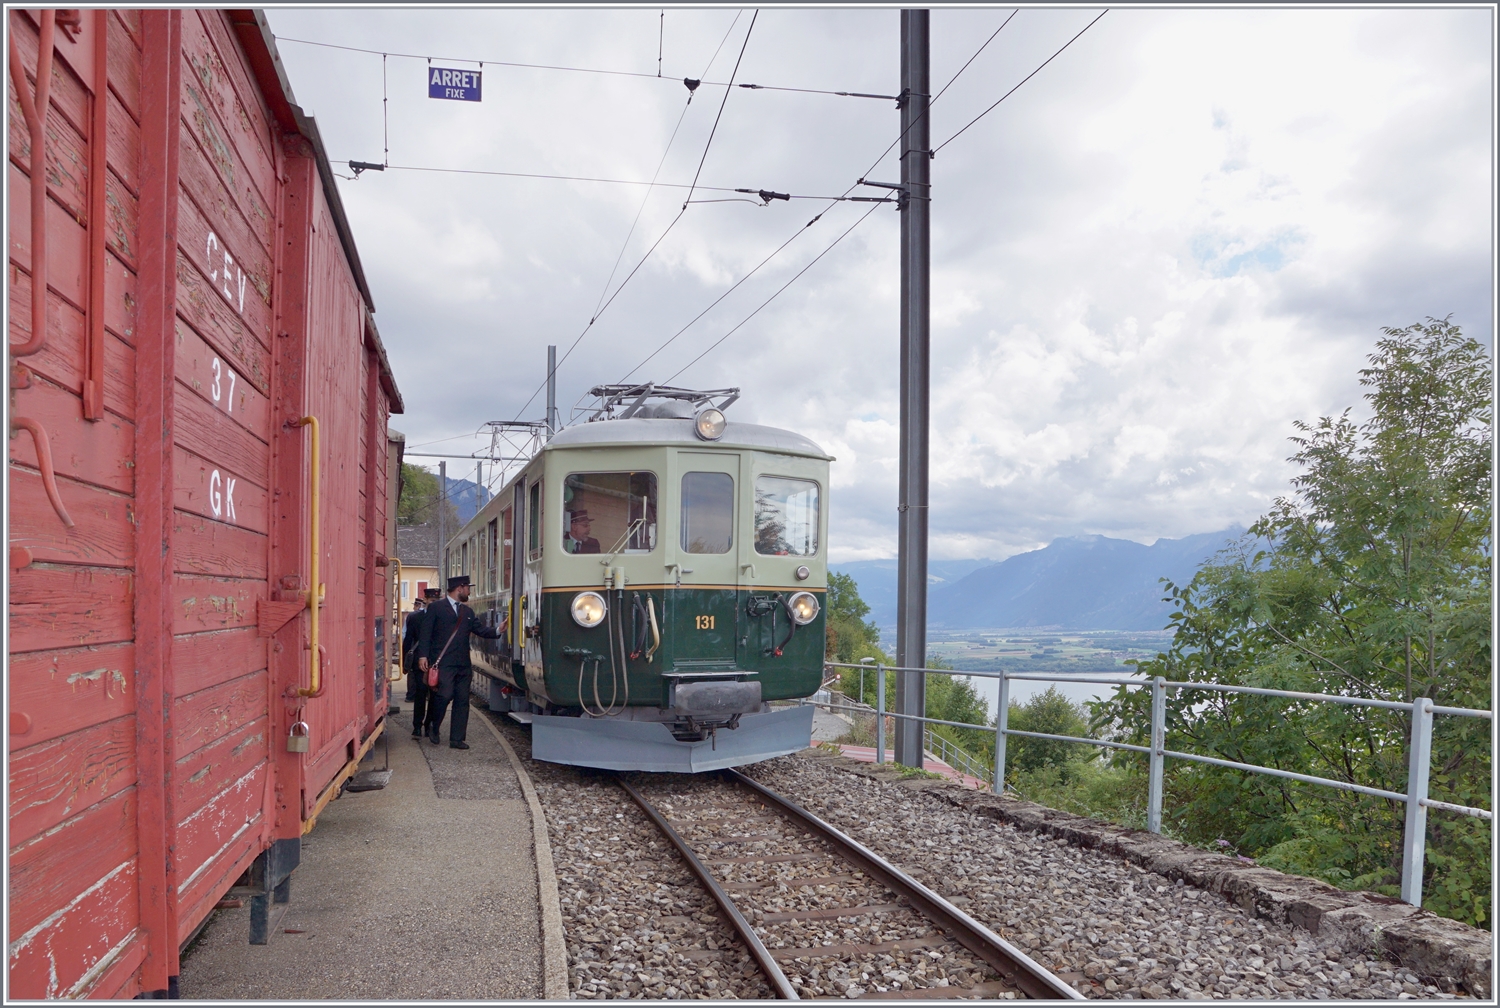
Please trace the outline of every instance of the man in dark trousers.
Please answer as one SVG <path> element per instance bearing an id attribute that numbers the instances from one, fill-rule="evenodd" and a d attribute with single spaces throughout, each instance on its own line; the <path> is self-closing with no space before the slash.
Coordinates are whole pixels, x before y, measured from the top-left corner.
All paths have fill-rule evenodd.
<path id="1" fill-rule="evenodd" d="M 415 663 L 415 648 L 420 636 L 420 630 L 427 603 L 424 597 L 414 600 L 414 610 L 406 616 L 403 627 L 401 650 L 403 671 L 407 680 L 405 702 L 412 703 L 416 700 L 415 687 L 417 681 Z"/>
<path id="2" fill-rule="evenodd" d="M 412 737 L 419 738 L 426 734 L 425 719 L 428 710 L 431 694 L 425 683 L 425 675 L 417 668 L 417 650 L 429 608 L 442 599 L 442 591 L 436 587 L 424 589 L 424 599 L 418 600 L 417 605 L 422 607 L 408 615 L 405 626 L 404 647 L 404 667 L 408 684 L 408 700 L 413 704 L 412 727 Z"/>
<path id="3" fill-rule="evenodd" d="M 489 639 L 500 639 L 503 629 L 485 627 L 466 603 L 470 593 L 469 576 L 456 576 L 447 579 L 448 596 L 429 606 L 417 652 L 419 669 L 424 675 L 432 665 L 438 669 L 438 679 L 426 718 L 429 739 L 435 744 L 440 743 L 440 728 L 450 700 L 454 706 L 450 725 L 450 747 L 458 749 L 469 749 L 466 739 L 472 671 L 469 643 L 470 633 Z"/>

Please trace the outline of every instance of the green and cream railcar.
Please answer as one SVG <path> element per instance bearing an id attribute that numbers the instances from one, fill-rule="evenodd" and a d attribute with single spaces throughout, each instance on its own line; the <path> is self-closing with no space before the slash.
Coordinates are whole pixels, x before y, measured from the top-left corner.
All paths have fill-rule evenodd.
<path id="1" fill-rule="evenodd" d="M 785 430 L 728 421 L 714 408 L 695 416 L 637 416 L 579 424 L 557 433 L 445 548 L 448 571 L 472 576 L 472 608 L 490 624 L 508 628 L 501 640 L 474 639 L 475 691 L 494 708 L 520 712 L 532 722 L 534 756 L 546 761 L 615 769 L 694 772 L 748 763 L 803 749 L 811 743 L 812 706 L 771 706 L 771 702 L 807 697 L 819 689 L 823 664 L 829 456 L 807 438 Z"/>

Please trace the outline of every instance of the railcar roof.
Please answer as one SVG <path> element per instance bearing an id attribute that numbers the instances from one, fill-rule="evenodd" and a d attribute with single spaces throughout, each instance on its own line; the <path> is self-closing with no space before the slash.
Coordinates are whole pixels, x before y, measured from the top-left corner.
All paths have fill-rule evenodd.
<path id="1" fill-rule="evenodd" d="M 563 448 L 638 445 L 679 445 L 702 448 L 708 446 L 736 449 L 747 449 L 832 460 L 818 445 L 802 435 L 782 429 L 747 423 L 728 422 L 723 436 L 716 442 L 706 442 L 695 437 L 693 420 L 672 418 L 630 418 L 578 424 L 557 433 L 545 447 L 547 451 Z"/>

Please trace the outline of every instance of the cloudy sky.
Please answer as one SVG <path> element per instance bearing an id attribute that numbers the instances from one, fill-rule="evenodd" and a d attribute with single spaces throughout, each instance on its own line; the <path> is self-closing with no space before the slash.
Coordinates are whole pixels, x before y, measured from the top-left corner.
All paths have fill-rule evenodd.
<path id="1" fill-rule="evenodd" d="M 1488 343 L 1493 320 L 1492 13 L 1488 10 L 1170 10 L 1114 10 L 932 161 L 932 556 L 1001 558 L 1065 535 L 1096 533 L 1150 542 L 1252 521 L 1287 484 L 1290 424 L 1358 404 L 1357 371 L 1381 328 L 1446 315 Z M 839 562 L 895 555 L 899 218 L 893 209 L 847 202 L 694 202 L 682 211 L 686 189 L 393 169 L 340 183 L 408 414 L 394 419 L 414 450 L 470 452 L 489 443 L 471 435 L 486 419 L 540 418 L 546 344 L 575 347 L 559 374 L 563 414 L 595 384 L 630 378 L 745 390 L 731 417 L 802 431 L 833 453 L 831 556 Z M 899 131 L 892 102 L 721 85 L 734 82 L 891 95 L 900 88 L 896 9 L 770 9 L 754 10 L 270 10 L 296 96 L 317 119 L 332 160 L 383 161 L 399 166 L 690 183 L 702 162 L 701 185 L 837 197 L 861 177 L 896 180 L 895 156 L 870 167 Z M 1101 11 L 1083 8 L 1022 9 L 932 107 L 933 141 L 939 144 L 1028 75 Z M 1014 10 L 972 8 L 932 12 L 932 85 L 943 86 Z M 659 42 L 663 79 L 486 65 L 481 104 L 427 98 L 427 65 L 469 68 L 488 60 L 656 74 Z M 684 331 L 687 324 L 793 235 L 786 248 Z M 747 323 L 746 318 L 844 233 L 848 235 Z M 394 54 L 387 57 L 289 42 L 306 39 Z M 736 194 L 704 189 L 693 200 L 723 200 Z M 705 80 L 689 102 L 684 76 Z"/>

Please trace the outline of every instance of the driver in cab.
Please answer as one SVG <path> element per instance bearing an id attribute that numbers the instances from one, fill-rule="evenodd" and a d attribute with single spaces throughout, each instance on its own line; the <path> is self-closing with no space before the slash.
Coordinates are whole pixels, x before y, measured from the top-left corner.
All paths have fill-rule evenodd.
<path id="1" fill-rule="evenodd" d="M 599 554 L 601 550 L 599 541 L 590 535 L 592 522 L 586 509 L 571 512 L 569 531 L 564 538 L 564 548 L 568 553 L 589 554 Z"/>

